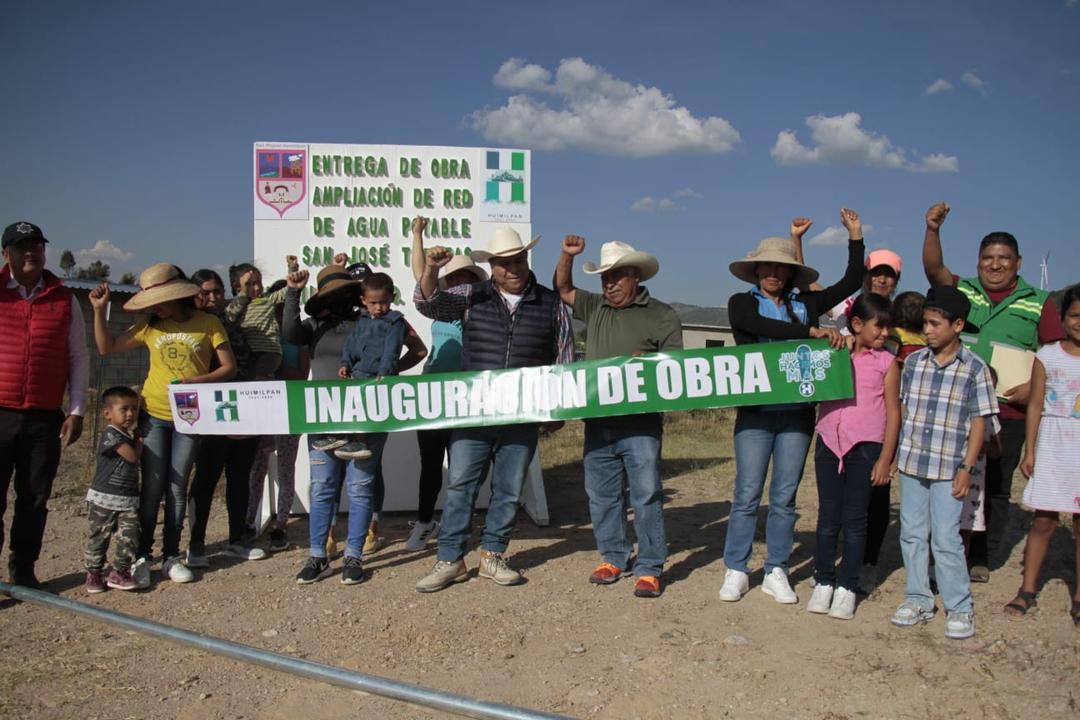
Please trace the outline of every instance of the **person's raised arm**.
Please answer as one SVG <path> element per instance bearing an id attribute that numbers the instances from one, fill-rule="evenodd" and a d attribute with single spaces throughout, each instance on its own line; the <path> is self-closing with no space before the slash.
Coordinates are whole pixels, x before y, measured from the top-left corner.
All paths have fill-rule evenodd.
<path id="1" fill-rule="evenodd" d="M 94 336 L 99 354 L 106 355 L 128 351 L 134 349 L 140 345 L 139 341 L 133 337 L 129 330 L 118 336 L 114 336 L 108 331 L 106 314 L 110 298 L 110 290 L 107 282 L 103 282 L 88 294 L 94 315 Z"/>
<path id="2" fill-rule="evenodd" d="M 437 246 L 425 252 L 425 266 L 419 282 L 421 293 L 424 299 L 430 299 L 437 289 L 439 270 L 451 261 L 454 253 L 446 247 Z"/>
<path id="3" fill-rule="evenodd" d="M 865 249 L 861 220 L 857 212 L 847 208 L 841 208 L 840 215 L 842 223 L 849 233 L 848 249 L 849 253 L 848 261 L 844 276 L 836 283 L 827 287 L 818 294 L 818 306 L 821 312 L 825 312 L 861 289 L 866 272 L 865 263 Z"/>
<path id="4" fill-rule="evenodd" d="M 573 307 L 576 299 L 576 290 L 573 283 L 572 272 L 574 257 L 582 253 L 585 248 L 585 238 L 575 235 L 568 235 L 563 239 L 562 250 L 555 271 L 554 282 L 555 288 L 564 303 Z"/>
<path id="5" fill-rule="evenodd" d="M 805 261 L 802 243 L 802 238 L 809 229 L 812 224 L 812 220 L 807 217 L 800 216 L 792 219 L 789 232 L 794 249 L 797 262 L 805 265 Z M 825 288 L 816 281 L 809 285 L 808 289 L 812 291 L 819 291 Z"/>
<path id="6" fill-rule="evenodd" d="M 926 277 L 931 287 L 936 286 L 948 286 L 953 284 L 953 274 L 944 263 L 940 234 L 940 230 L 950 210 L 949 204 L 942 202 L 938 202 L 927 210 L 925 218 L 926 222 L 923 249 L 923 264 Z"/>
<path id="7" fill-rule="evenodd" d="M 294 272 L 290 272 L 286 278 L 287 290 L 282 312 L 282 337 L 288 342 L 298 346 L 306 348 L 310 345 L 312 338 L 312 330 L 300 321 L 300 293 L 307 283 L 309 276 L 308 270 L 299 270 Z"/>
<path id="8" fill-rule="evenodd" d="M 413 219 L 411 228 L 412 232 L 412 241 L 410 257 L 410 264 L 415 280 L 420 283 L 425 267 L 425 252 L 423 240 L 423 232 L 428 224 L 428 219 L 419 216 Z"/>

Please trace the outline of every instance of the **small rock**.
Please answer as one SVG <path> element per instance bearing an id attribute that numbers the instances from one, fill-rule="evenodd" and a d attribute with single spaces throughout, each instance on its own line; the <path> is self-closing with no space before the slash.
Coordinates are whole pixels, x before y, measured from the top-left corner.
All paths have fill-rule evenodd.
<path id="1" fill-rule="evenodd" d="M 586 648 L 584 644 L 578 643 L 569 645 L 569 650 L 571 654 L 580 655 L 586 653 Z"/>
<path id="2" fill-rule="evenodd" d="M 209 698 L 210 697 L 210 693 L 201 693 L 199 697 L 199 700 L 205 700 Z"/>
<path id="3" fill-rule="evenodd" d="M 272 638 L 278 636 L 278 631 L 275 629 L 270 629 L 262 632 L 262 636 L 266 638 Z"/>
<path id="4" fill-rule="evenodd" d="M 641 660 L 640 656 L 633 655 L 627 654 L 623 654 L 621 657 L 621 661 L 628 664 L 630 663 L 637 662 Z"/>
<path id="5" fill-rule="evenodd" d="M 733 634 L 726 637 L 723 642 L 727 645 L 732 646 L 739 646 L 750 645 L 750 640 L 746 637 L 741 635 Z"/>

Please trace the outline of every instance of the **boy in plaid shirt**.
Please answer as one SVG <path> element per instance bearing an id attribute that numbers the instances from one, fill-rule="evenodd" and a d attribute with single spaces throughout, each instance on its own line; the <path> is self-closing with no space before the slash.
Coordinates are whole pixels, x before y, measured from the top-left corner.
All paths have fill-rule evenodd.
<path id="1" fill-rule="evenodd" d="M 908 356 L 901 378 L 902 423 L 898 459 L 901 494 L 901 548 L 907 576 L 906 597 L 892 617 L 892 624 L 906 628 L 930 620 L 936 611 L 929 581 L 928 551 L 932 547 L 936 565 L 936 576 L 946 613 L 945 637 L 956 639 L 973 637 L 975 630 L 970 581 L 959 527 L 961 512 L 983 442 L 985 423 L 999 411 L 988 365 L 961 343 L 960 333 L 979 331 L 965 319 L 971 307 L 968 299 L 953 286 L 939 286 L 930 289 L 924 307 L 924 332 L 929 346 Z"/>

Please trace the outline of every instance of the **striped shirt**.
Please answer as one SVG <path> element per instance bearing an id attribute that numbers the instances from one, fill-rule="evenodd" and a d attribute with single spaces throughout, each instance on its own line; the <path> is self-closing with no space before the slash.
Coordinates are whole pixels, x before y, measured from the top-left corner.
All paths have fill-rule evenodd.
<path id="1" fill-rule="evenodd" d="M 933 349 L 928 347 L 915 352 L 905 361 L 901 379 L 901 399 L 903 414 L 898 459 L 898 469 L 906 475 L 933 480 L 952 480 L 958 466 L 963 463 L 972 418 L 998 414 L 998 406 L 988 365 L 962 344 L 955 358 L 943 366 L 938 364 Z"/>
<path id="2" fill-rule="evenodd" d="M 275 314 L 275 305 L 284 302 L 286 288 L 282 288 L 276 292 L 251 299 L 237 297 L 232 300 L 226 310 L 226 319 L 231 322 L 239 321 L 239 327 L 251 352 L 282 354 L 280 342 L 280 329 Z"/>

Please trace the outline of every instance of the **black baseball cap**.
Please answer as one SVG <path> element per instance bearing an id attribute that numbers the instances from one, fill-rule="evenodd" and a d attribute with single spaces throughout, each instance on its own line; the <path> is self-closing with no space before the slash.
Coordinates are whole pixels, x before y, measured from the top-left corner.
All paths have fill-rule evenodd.
<path id="1" fill-rule="evenodd" d="M 959 290 L 953 286 L 935 286 L 928 290 L 924 304 L 924 309 L 935 309 L 946 312 L 955 317 L 964 319 L 965 323 L 962 333 L 979 333 L 979 328 L 967 319 L 971 306 L 969 299 Z"/>
<path id="2" fill-rule="evenodd" d="M 1 246 L 4 250 L 11 245 L 20 243 L 26 240 L 33 240 L 45 243 L 49 242 L 38 225 L 25 221 L 19 221 L 6 227 L 3 233 Z"/>

